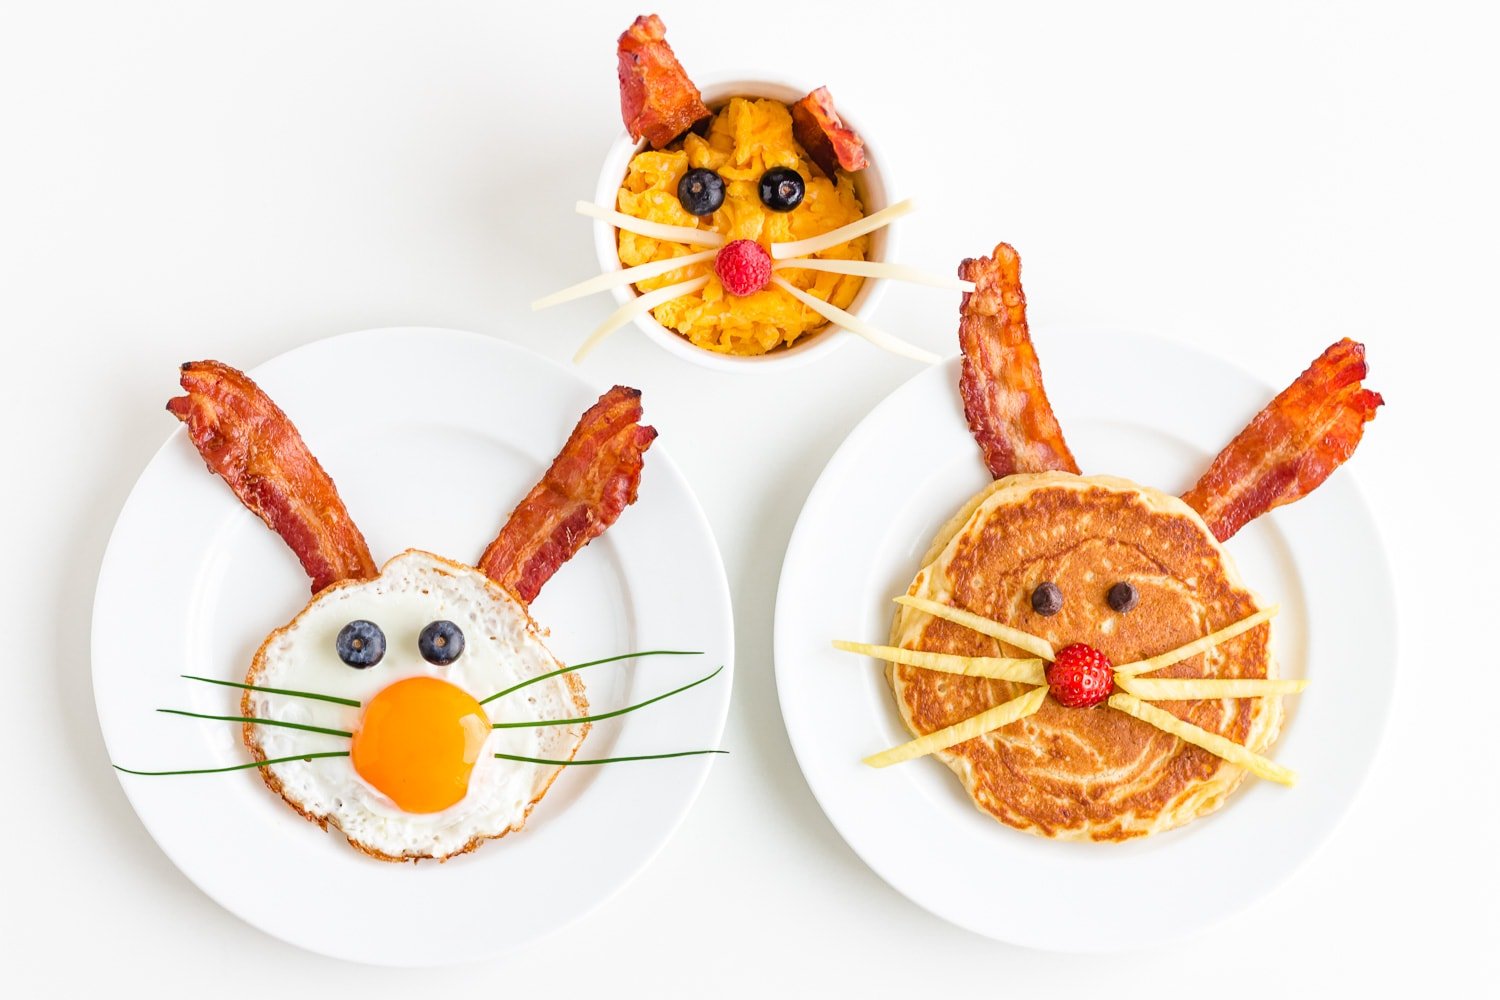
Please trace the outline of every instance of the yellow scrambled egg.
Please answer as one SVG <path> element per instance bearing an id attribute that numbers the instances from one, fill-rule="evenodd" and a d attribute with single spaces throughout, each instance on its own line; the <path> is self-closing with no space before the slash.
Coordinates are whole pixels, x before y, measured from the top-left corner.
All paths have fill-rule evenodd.
<path id="1" fill-rule="evenodd" d="M 814 166 L 794 139 L 789 109 L 778 101 L 734 99 L 715 116 L 706 137 L 688 133 L 679 149 L 640 152 L 632 160 L 618 196 L 619 211 L 636 217 L 670 225 L 707 228 L 723 234 L 726 242 L 738 239 L 756 240 L 764 246 L 815 236 L 863 218 L 864 211 L 850 178 L 841 171 L 832 180 Z M 693 264 L 638 283 L 641 292 L 708 274 L 709 282 L 701 291 L 658 305 L 652 312 L 657 321 L 701 347 L 726 354 L 757 355 L 791 343 L 826 324 L 825 319 L 774 285 L 744 298 L 727 294 L 709 265 Z M 676 192 L 683 173 L 696 168 L 714 169 L 725 181 L 725 202 L 711 215 L 699 219 L 683 209 Z M 847 309 L 863 282 L 859 277 L 789 268 L 776 274 L 820 299 Z M 794 168 L 805 179 L 805 199 L 791 212 L 772 212 L 759 199 L 758 182 L 764 171 L 777 166 Z M 619 232 L 619 257 L 626 267 L 698 252 L 700 248 Z M 869 236 L 862 236 L 812 256 L 866 260 Z"/>

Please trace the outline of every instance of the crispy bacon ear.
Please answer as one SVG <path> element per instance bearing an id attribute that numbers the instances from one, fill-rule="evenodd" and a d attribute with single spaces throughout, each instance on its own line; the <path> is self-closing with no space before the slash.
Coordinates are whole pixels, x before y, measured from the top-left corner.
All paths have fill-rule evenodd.
<path id="1" fill-rule="evenodd" d="M 642 413 L 639 390 L 615 385 L 585 412 L 547 472 L 516 508 L 477 564 L 480 570 L 527 603 L 532 602 L 552 574 L 586 544 L 604 531 L 636 499 L 645 452 L 657 435 L 653 427 L 639 425 Z"/>
<path id="2" fill-rule="evenodd" d="M 1363 435 L 1364 424 L 1373 419 L 1383 397 L 1360 384 L 1367 373 L 1363 345 L 1346 338 L 1331 346 L 1287 388 L 1268 404 L 1216 459 L 1183 500 L 1198 511 L 1219 541 L 1227 540 L 1249 521 L 1279 506 L 1295 501 L 1315 489 L 1354 452 Z"/>
<path id="3" fill-rule="evenodd" d="M 813 160 L 830 177 L 834 177 L 836 169 L 840 167 L 849 172 L 859 171 L 868 166 L 862 141 L 856 133 L 845 127 L 835 108 L 831 94 L 826 87 L 819 87 L 791 106 L 794 136 Z"/>
<path id="4" fill-rule="evenodd" d="M 962 357 L 960 388 L 967 420 L 992 475 L 997 479 L 1016 473 L 1051 471 L 1079 472 L 1045 393 L 1039 363 L 1030 339 L 1020 275 L 1020 259 L 1013 247 L 1003 243 L 996 246 L 992 257 L 963 260 L 958 276 L 976 283 L 976 290 L 963 294 L 959 335 Z"/>
<path id="5" fill-rule="evenodd" d="M 686 74 L 665 38 L 665 27 L 660 18 L 654 14 L 638 17 L 618 39 L 617 49 L 622 118 L 633 140 L 646 138 L 654 149 L 661 149 L 711 114 L 699 91 Z"/>
<path id="6" fill-rule="evenodd" d="M 211 470 L 223 478 L 243 504 L 283 538 L 310 577 L 314 594 L 341 580 L 373 578 L 378 573 L 363 536 L 350 517 L 332 481 L 307 448 L 296 429 L 284 413 L 246 374 L 214 360 L 182 364 L 180 382 L 187 395 L 170 399 L 166 409 L 185 424 L 190 439 Z"/>

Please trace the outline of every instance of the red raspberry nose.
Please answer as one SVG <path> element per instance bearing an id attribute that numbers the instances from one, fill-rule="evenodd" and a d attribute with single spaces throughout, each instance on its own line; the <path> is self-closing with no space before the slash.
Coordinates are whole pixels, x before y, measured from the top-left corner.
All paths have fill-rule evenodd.
<path id="1" fill-rule="evenodd" d="M 750 295 L 767 287 L 771 281 L 772 263 L 769 254 L 757 241 L 741 239 L 732 241 L 720 249 L 715 260 L 715 271 L 726 291 L 733 295 L 742 297 Z"/>

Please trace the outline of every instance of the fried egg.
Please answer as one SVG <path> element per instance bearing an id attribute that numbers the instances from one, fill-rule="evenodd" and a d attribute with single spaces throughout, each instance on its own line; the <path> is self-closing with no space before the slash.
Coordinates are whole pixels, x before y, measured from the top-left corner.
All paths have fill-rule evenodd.
<path id="1" fill-rule="evenodd" d="M 257 760 L 344 751 L 350 756 L 299 759 L 260 768 L 265 783 L 308 819 L 338 828 L 360 851 L 385 860 L 449 857 L 521 828 L 562 767 L 495 758 L 496 753 L 552 760 L 571 760 L 587 733 L 587 724 L 493 729 L 493 723 L 563 720 L 587 715 L 583 686 L 574 673 L 545 679 L 483 705 L 492 695 L 563 667 L 544 645 L 524 605 L 477 570 L 418 550 L 409 550 L 388 561 L 375 579 L 341 583 L 319 593 L 291 623 L 271 634 L 260 648 L 249 671 L 242 706 L 245 716 L 350 733 L 347 737 L 247 722 L 244 741 Z M 373 622 L 385 636 L 385 651 L 373 665 L 361 668 L 346 664 L 336 647 L 339 632 L 353 621 Z M 419 635 L 434 622 L 451 622 L 463 633 L 461 653 L 445 665 L 431 662 L 419 650 Z M 358 706 L 275 694 L 265 688 L 279 688 L 359 702 Z"/>

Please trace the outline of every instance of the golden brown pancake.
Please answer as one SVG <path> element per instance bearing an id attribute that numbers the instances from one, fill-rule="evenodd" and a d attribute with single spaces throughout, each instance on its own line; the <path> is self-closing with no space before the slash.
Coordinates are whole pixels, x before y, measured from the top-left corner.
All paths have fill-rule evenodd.
<path id="1" fill-rule="evenodd" d="M 1052 473 L 1007 476 L 974 498 L 940 531 L 908 593 L 969 610 L 1049 640 L 1056 649 L 1082 642 L 1099 649 L 1117 665 L 1163 653 L 1249 616 L 1260 608 L 1230 559 L 1196 513 L 1178 498 L 1120 479 Z M 1217 809 L 1245 776 L 1244 769 L 1105 705 L 1081 709 L 1064 707 L 1048 697 L 1039 713 L 936 754 L 956 773 L 978 806 L 1006 824 L 1038 835 L 1073 840 L 1117 841 L 1179 826 Z M 903 718 L 915 736 L 941 729 L 1032 689 L 1025 685 L 890 664 L 887 673 Z M 1166 711 L 1259 752 L 1275 739 L 1281 721 L 1279 697 L 1155 703 Z M 1267 627 L 1258 627 L 1150 677 L 1275 677 Z M 893 622 L 892 645 L 968 655 L 1029 655 L 989 637 L 903 606 Z M 1062 610 L 1047 618 L 1033 611 L 1030 598 L 1038 583 L 1055 582 L 1065 595 Z M 1105 602 L 1108 589 L 1123 580 L 1138 588 L 1139 604 L 1119 614 Z"/>

